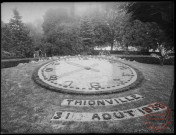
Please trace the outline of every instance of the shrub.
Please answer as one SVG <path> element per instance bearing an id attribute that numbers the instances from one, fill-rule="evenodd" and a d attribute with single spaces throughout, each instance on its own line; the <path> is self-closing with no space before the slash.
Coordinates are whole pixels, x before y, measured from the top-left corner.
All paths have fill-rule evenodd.
<path id="1" fill-rule="evenodd" d="M 158 58 L 152 57 L 146 57 L 142 56 L 134 57 L 132 56 L 128 57 L 122 56 L 119 58 L 125 58 L 127 60 L 134 61 L 134 60 L 141 63 L 152 64 L 160 64 L 160 60 Z M 174 57 L 172 57 L 164 61 L 164 64 L 167 65 L 174 65 Z"/>
<path id="2" fill-rule="evenodd" d="M 161 45 L 158 47 L 159 49 L 160 54 L 158 54 L 152 53 L 151 56 L 156 58 L 159 59 L 161 65 L 163 66 L 165 60 L 170 58 L 172 57 L 168 55 L 171 53 L 171 50 L 165 50 L 167 49 L 163 46 Z"/>
<path id="3" fill-rule="evenodd" d="M 6 61 L 1 61 L 1 68 L 8 68 L 17 66 L 19 63 L 28 63 L 32 60 L 28 59 L 24 59 L 22 60 L 12 60 L 14 61 L 10 60 Z M 36 60 L 37 60 L 37 59 L 36 58 Z"/>

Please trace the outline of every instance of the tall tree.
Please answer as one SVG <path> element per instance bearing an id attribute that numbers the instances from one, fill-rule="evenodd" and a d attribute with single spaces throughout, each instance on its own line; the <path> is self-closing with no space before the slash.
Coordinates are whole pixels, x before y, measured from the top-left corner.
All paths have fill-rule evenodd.
<path id="1" fill-rule="evenodd" d="M 120 3 L 114 2 L 109 2 L 111 3 L 106 3 L 105 5 L 106 13 L 105 11 L 106 15 L 106 19 L 105 17 L 108 26 L 110 30 L 110 34 L 109 32 L 111 39 L 110 38 L 111 42 L 110 40 L 111 48 L 112 51 L 113 49 L 114 41 L 116 40 L 120 42 L 121 44 L 122 40 L 121 31 L 123 30 L 127 22 L 128 23 L 130 20 L 130 14 L 127 14 L 126 7 L 128 4 L 128 2 L 118 2 Z"/>
<path id="2" fill-rule="evenodd" d="M 2 26 L 1 24 L 1 49 L 5 51 L 9 52 L 13 51 L 11 49 L 13 46 L 13 41 L 11 37 L 9 25 L 2 22 L 1 21 Z"/>
<path id="3" fill-rule="evenodd" d="M 104 12 L 103 12 L 104 10 L 103 9 L 96 8 L 92 9 L 89 13 L 87 13 L 89 17 L 90 18 L 91 18 L 92 25 L 94 34 L 93 39 L 94 45 L 97 46 L 105 46 L 107 42 L 110 42 L 111 41 L 111 37 L 110 32 L 111 32 L 108 26 L 106 21 Z"/>
<path id="4" fill-rule="evenodd" d="M 91 20 L 88 16 L 84 16 L 81 20 L 80 25 L 80 35 L 84 48 L 85 51 L 89 51 L 89 49 L 90 49 L 94 46 L 93 39 L 94 34 L 93 27 Z"/>
<path id="5" fill-rule="evenodd" d="M 123 43 L 127 49 L 129 47 L 127 46 L 132 46 L 136 47 L 142 51 L 148 52 L 150 48 L 151 49 L 155 50 L 158 46 L 160 44 L 161 44 L 165 37 L 163 32 L 156 23 L 147 22 L 145 23 L 138 20 L 134 20 L 127 25 L 126 26 L 122 32 L 123 42 Z"/>
<path id="6" fill-rule="evenodd" d="M 31 37 L 33 44 L 33 48 L 41 47 L 39 46 L 42 44 L 42 40 L 43 34 L 41 30 L 39 29 L 40 28 L 31 23 L 28 23 L 24 25 L 26 25 L 26 26 L 30 32 L 29 33 L 30 38 Z"/>
<path id="7" fill-rule="evenodd" d="M 166 40 L 167 45 L 165 45 L 169 48 L 173 47 L 173 42 L 174 22 L 174 3 L 172 2 L 131 2 L 127 7 L 128 12 L 132 13 L 132 16 L 133 20 L 137 19 L 143 22 L 156 22 L 159 26 L 164 32 L 167 38 L 165 38 Z"/>
<path id="8" fill-rule="evenodd" d="M 11 48 L 17 56 L 28 57 L 30 56 L 32 52 L 31 53 L 32 47 L 32 43 L 31 45 L 32 41 L 31 38 L 29 36 L 29 32 L 28 30 L 22 22 L 22 18 L 16 8 L 15 10 L 14 8 L 13 13 L 14 14 L 13 18 L 10 19 L 9 25 L 11 38 L 13 41 L 13 47 Z"/>
<path id="9" fill-rule="evenodd" d="M 67 12 L 67 9 L 61 8 L 60 9 L 56 9 L 50 10 L 47 11 L 44 17 L 43 27 L 44 35 L 44 42 L 45 40 L 44 46 L 45 44 L 47 49 L 46 52 L 48 52 L 49 54 L 60 55 L 68 55 L 74 53 L 78 53 L 82 47 L 79 45 L 81 45 L 79 36 L 79 24 L 77 18 L 73 16 Z"/>

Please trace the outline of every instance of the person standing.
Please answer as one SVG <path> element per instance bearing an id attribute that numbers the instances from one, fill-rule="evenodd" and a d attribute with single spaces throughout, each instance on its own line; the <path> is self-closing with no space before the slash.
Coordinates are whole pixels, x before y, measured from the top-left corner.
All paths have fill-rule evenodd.
<path id="1" fill-rule="evenodd" d="M 42 58 L 42 52 L 40 48 L 39 50 L 39 60 L 43 59 Z"/>

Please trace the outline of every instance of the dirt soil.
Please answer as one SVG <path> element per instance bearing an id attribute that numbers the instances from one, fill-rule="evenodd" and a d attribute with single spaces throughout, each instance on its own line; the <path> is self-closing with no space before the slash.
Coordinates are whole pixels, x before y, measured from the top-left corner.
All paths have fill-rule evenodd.
<path id="1" fill-rule="evenodd" d="M 5 69 L 1 69 L 1 133 L 151 133 L 154 131 L 147 129 L 142 120 L 142 117 L 133 118 L 124 120 L 92 122 L 66 121 L 51 121 L 52 117 L 56 111 L 63 110 L 78 112 L 105 112 L 110 111 L 125 110 L 135 108 L 155 102 L 161 102 L 168 105 L 169 100 L 174 81 L 174 65 L 170 66 L 166 65 L 162 66 L 158 65 L 144 64 L 136 62 L 126 61 L 122 60 L 123 62 L 128 64 L 138 69 L 143 74 L 144 78 L 141 84 L 137 88 L 127 91 L 119 93 L 108 94 L 102 95 L 80 95 L 63 93 L 51 91 L 44 88 L 35 83 L 32 79 L 32 75 L 34 70 L 45 62 L 34 63 L 30 63 L 23 65 Z M 111 106 L 102 106 L 92 107 L 88 106 L 84 107 L 66 106 L 61 106 L 61 102 L 65 99 L 83 99 L 85 100 L 118 98 L 127 96 L 133 94 L 137 94 L 141 95 L 146 98 L 141 100 L 133 102 Z M 172 125 L 166 129 L 163 133 L 174 133 L 174 126 Z"/>

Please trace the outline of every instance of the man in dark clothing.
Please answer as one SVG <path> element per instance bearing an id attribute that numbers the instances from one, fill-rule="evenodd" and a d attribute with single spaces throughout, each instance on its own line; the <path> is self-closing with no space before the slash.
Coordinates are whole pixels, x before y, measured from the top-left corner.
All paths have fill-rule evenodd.
<path id="1" fill-rule="evenodd" d="M 42 52 L 40 48 L 39 53 L 39 60 L 41 60 L 42 56 Z"/>

